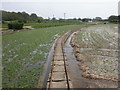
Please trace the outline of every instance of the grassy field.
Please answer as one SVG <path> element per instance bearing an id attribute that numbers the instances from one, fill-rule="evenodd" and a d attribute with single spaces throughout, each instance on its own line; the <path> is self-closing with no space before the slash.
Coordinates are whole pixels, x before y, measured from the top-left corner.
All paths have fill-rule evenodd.
<path id="1" fill-rule="evenodd" d="M 58 37 L 69 30 L 75 29 L 84 26 L 82 25 L 66 25 L 68 26 L 63 26 L 47 28 L 38 29 L 34 30 L 19 32 L 17 32 L 13 34 L 3 35 L 2 39 L 3 41 L 2 45 L 3 47 L 3 55 L 2 53 L 3 59 L 3 80 L 3 87 L 20 88 L 34 88 L 36 87 L 40 76 L 43 70 L 43 67 L 47 59 L 48 54 L 51 47 L 57 37 Z"/>
<path id="2" fill-rule="evenodd" d="M 81 24 L 81 22 L 46 22 L 38 23 L 32 22 L 34 23 L 30 22 L 29 23 L 25 23 L 24 26 L 32 26 L 32 28 L 39 28 L 50 27 L 61 26 L 68 25 L 72 25 Z M 2 28 L 2 31 L 8 30 L 8 25 L 6 24 L 9 22 L 7 22 L 4 24 L 0 25 L 0 28 Z"/>
<path id="3" fill-rule="evenodd" d="M 42 23 L 26 23 L 25 26 L 28 26 L 26 25 L 31 26 L 34 28 L 40 28 L 49 27 L 60 26 L 69 25 L 80 24 L 80 22 L 45 22 L 47 23 L 44 22 Z"/>
<path id="4" fill-rule="evenodd" d="M 118 79 L 118 50 L 119 52 L 118 47 L 118 28 L 117 24 L 110 24 L 102 25 L 103 24 L 99 25 L 92 26 L 88 28 L 83 28 L 83 30 L 77 35 L 76 42 L 77 43 L 80 45 L 80 52 L 83 56 L 84 55 L 86 63 L 89 67 L 91 71 L 91 73 L 95 74 L 96 75 L 103 75 L 105 77 L 109 78 L 113 78 L 113 77 Z"/>

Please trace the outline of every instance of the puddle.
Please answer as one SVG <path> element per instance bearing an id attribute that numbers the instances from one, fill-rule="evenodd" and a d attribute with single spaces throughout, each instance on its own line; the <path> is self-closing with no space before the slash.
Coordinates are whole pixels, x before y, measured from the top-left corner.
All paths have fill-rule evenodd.
<path id="1" fill-rule="evenodd" d="M 114 49 L 102 49 L 90 48 L 80 48 L 81 52 L 82 51 L 94 50 L 98 50 L 99 53 L 99 50 L 104 51 L 108 51 L 119 52 L 120 50 Z M 101 58 L 105 58 L 118 59 L 118 57 L 110 56 L 106 55 L 102 55 L 92 54 L 86 54 L 86 53 L 83 55 L 91 56 L 100 57 Z"/>
<path id="2" fill-rule="evenodd" d="M 110 89 L 110 85 L 112 87 L 117 87 L 118 86 L 117 82 L 108 81 L 104 80 L 99 80 L 89 79 L 82 77 L 82 69 L 81 71 L 78 65 L 80 62 L 77 61 L 75 57 L 73 52 L 73 48 L 71 47 L 70 42 L 71 39 L 74 34 L 74 32 L 69 38 L 66 43 L 65 46 L 65 50 L 67 58 L 68 68 L 68 73 L 73 85 L 73 88 L 85 88 L 89 87 L 94 88 L 102 88 L 109 87 Z"/>
<path id="3" fill-rule="evenodd" d="M 51 68 L 51 62 L 53 58 L 54 51 L 54 47 L 55 43 L 54 43 L 50 51 L 47 59 L 43 69 L 44 70 L 42 74 L 42 76 L 41 74 L 38 82 L 38 88 L 46 88 L 48 78 Z M 57 40 L 57 39 L 56 38 L 56 40 Z M 56 42 L 56 41 L 55 40 L 55 42 Z"/>
<path id="4" fill-rule="evenodd" d="M 85 54 L 83 55 L 89 56 L 93 56 L 101 58 L 106 58 L 115 59 L 119 59 L 116 57 L 114 57 L 102 55 L 95 55 L 89 54 Z"/>
<path id="5" fill-rule="evenodd" d="M 80 48 L 80 50 L 96 50 L 109 51 L 115 51 L 116 52 L 120 51 L 120 50 L 114 49 L 102 49 L 90 48 Z"/>

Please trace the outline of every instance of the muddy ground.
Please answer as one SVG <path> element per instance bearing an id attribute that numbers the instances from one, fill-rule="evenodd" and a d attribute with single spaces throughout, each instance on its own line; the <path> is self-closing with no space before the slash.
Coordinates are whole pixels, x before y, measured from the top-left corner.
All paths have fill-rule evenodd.
<path id="1" fill-rule="evenodd" d="M 104 59 L 103 57 L 102 61 L 98 59 L 93 56 L 92 58 L 94 58 L 90 61 L 86 59 L 89 59 L 89 56 L 87 55 L 81 54 L 80 47 L 81 49 L 80 44 L 79 46 L 76 42 L 75 44 L 76 35 L 80 34 L 79 33 L 78 31 L 72 38 L 71 41 L 71 45 L 74 49 L 74 54 L 76 58 L 80 63 L 79 64 L 80 69 L 83 70 L 82 76 L 86 78 L 95 79 L 99 79 L 108 80 L 115 81 L 115 82 L 119 81 L 118 74 L 118 59 L 115 59 L 109 60 L 109 57 L 108 59 Z M 99 67 L 101 64 L 101 67 L 98 68 L 97 66 L 98 66 L 99 63 Z"/>

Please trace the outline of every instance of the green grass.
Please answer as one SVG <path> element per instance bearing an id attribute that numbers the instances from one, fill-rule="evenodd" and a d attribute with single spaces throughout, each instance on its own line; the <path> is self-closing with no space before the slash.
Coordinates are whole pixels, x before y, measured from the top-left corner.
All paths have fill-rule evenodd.
<path id="1" fill-rule="evenodd" d="M 25 26 L 29 25 L 33 27 L 34 28 L 39 28 L 50 27 L 61 26 L 68 25 L 81 24 L 80 22 L 75 22 L 77 23 L 73 22 L 45 22 L 47 23 L 44 22 L 42 23 L 26 23 Z"/>
<path id="2" fill-rule="evenodd" d="M 51 27 L 62 26 L 67 25 L 71 25 L 82 24 L 79 22 L 48 22 L 44 23 L 46 22 L 40 23 L 30 22 L 32 23 L 28 22 L 30 23 L 25 23 L 24 26 L 32 26 L 32 28 L 40 28 Z M 8 26 L 7 27 L 7 23 L 0 25 L 0 28 L 4 28 L 1 30 L 5 31 L 3 30 L 7 30 Z"/>
<path id="3" fill-rule="evenodd" d="M 34 30 L 19 32 L 17 32 L 13 34 L 3 35 L 2 39 L 3 41 L 2 45 L 3 47 L 3 77 L 2 75 L 3 79 L 2 85 L 3 83 L 3 88 L 8 88 L 6 87 L 13 88 L 35 88 L 37 85 L 39 78 L 39 77 L 42 73 L 43 69 L 43 67 L 47 59 L 48 53 L 49 52 L 52 45 L 57 37 L 70 30 L 72 30 L 80 27 L 80 25 L 69 25 L 67 26 L 63 26 L 47 28 L 38 29 Z"/>

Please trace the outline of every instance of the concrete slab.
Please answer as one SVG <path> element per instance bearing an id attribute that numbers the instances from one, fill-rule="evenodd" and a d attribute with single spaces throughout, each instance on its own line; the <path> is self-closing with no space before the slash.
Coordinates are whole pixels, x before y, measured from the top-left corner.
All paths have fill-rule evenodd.
<path id="1" fill-rule="evenodd" d="M 64 61 L 54 61 L 54 65 L 60 65 L 64 66 Z"/>
<path id="2" fill-rule="evenodd" d="M 54 66 L 53 68 L 53 72 L 65 72 L 65 70 L 64 66 Z"/>
<path id="3" fill-rule="evenodd" d="M 54 53 L 55 51 L 55 54 L 62 54 L 62 49 L 55 49 Z"/>
<path id="4" fill-rule="evenodd" d="M 54 61 L 57 60 L 63 60 L 63 56 L 54 56 Z"/>
<path id="5" fill-rule="evenodd" d="M 63 61 L 63 59 L 55 59 L 57 60 L 53 60 L 56 61 Z"/>
<path id="6" fill-rule="evenodd" d="M 51 82 L 50 88 L 60 88 L 58 89 L 63 88 L 67 88 L 67 81 L 63 81 L 59 82 Z"/>
<path id="7" fill-rule="evenodd" d="M 66 80 L 66 76 L 65 72 L 54 72 L 53 71 L 51 80 L 53 81 L 57 81 Z"/>
<path id="8" fill-rule="evenodd" d="M 63 56 L 63 53 L 55 53 L 54 56 Z"/>

